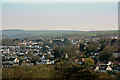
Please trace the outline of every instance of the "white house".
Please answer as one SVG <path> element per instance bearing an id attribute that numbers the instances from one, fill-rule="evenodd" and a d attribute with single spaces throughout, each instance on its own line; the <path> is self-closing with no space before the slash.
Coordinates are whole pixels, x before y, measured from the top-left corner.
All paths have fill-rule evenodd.
<path id="1" fill-rule="evenodd" d="M 99 71 L 99 68 L 98 65 L 95 69 L 95 71 Z"/>
<path id="2" fill-rule="evenodd" d="M 19 63 L 19 59 L 17 58 L 14 58 L 16 59 L 12 62 L 16 63 Z"/>
<path id="3" fill-rule="evenodd" d="M 45 59 L 45 56 L 43 54 L 42 59 Z"/>
<path id="4" fill-rule="evenodd" d="M 112 64 L 111 60 L 107 65 L 111 65 Z"/>
<path id="5" fill-rule="evenodd" d="M 65 58 L 68 58 L 68 54 L 66 52 Z"/>
<path id="6" fill-rule="evenodd" d="M 106 69 L 108 71 L 112 71 L 112 69 L 109 65 Z"/>

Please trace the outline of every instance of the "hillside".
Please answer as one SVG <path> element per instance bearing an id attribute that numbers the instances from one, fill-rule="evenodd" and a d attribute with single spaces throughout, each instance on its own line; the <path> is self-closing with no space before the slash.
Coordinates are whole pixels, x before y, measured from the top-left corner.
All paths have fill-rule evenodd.
<path id="1" fill-rule="evenodd" d="M 64 37 L 65 35 L 65 37 L 69 36 L 69 37 L 73 36 L 74 33 L 74 36 L 78 36 L 83 35 L 92 36 L 100 34 L 105 34 L 118 33 L 118 31 L 117 30 L 107 31 L 79 31 L 65 30 L 28 30 L 14 29 L 7 29 L 9 30 L 4 30 L 0 31 L 1 33 L 2 31 L 2 37 L 9 38 L 21 38 L 22 39 L 27 37 L 30 38 L 39 38 L 40 37 L 47 38 L 51 37 L 49 38 L 56 37 Z"/>

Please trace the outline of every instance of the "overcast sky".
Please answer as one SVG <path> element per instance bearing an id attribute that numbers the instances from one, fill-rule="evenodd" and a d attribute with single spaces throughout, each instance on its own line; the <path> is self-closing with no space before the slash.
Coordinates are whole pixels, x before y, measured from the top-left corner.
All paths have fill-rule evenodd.
<path id="1" fill-rule="evenodd" d="M 118 7 L 117 2 L 84 2 L 86 3 L 80 2 L 75 2 L 77 3 L 69 2 L 64 3 L 62 2 L 44 2 L 46 3 L 40 2 L 21 2 L 23 3 L 17 2 L 5 2 L 3 3 L 2 4 L 2 27 L 3 25 L 2 29 L 16 29 L 35 30 L 105 30 L 118 29 Z"/>

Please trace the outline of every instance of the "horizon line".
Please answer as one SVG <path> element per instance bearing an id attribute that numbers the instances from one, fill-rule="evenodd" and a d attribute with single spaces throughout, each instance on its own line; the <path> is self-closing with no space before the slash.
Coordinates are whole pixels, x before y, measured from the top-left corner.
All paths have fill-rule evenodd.
<path id="1" fill-rule="evenodd" d="M 0 30 L 0 31 L 9 30 L 17 30 L 30 31 L 108 31 L 119 30 L 117 29 L 108 29 L 96 30 L 78 30 L 66 29 L 38 29 L 40 30 L 36 29 L 32 29 L 34 30 L 28 29 L 4 29 Z"/>

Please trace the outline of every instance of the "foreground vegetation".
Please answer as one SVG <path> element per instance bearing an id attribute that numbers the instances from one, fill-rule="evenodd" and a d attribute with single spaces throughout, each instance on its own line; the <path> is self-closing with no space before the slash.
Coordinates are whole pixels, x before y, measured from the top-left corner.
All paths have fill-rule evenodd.
<path id="1" fill-rule="evenodd" d="M 93 72 L 95 71 L 91 69 L 85 65 L 79 65 L 75 63 L 71 63 L 70 60 L 66 62 L 62 61 L 57 62 L 55 65 L 44 65 L 44 64 L 32 66 L 16 66 L 7 68 L 3 68 L 3 79 L 1 80 L 7 80 L 5 79 L 9 80 L 7 79 L 12 80 L 25 80 L 29 79 L 28 80 L 32 79 L 33 80 L 46 79 L 50 79 L 54 80 L 53 79 L 57 80 L 55 79 L 68 80 L 95 80 L 104 78 L 108 78 L 115 79 L 116 77 L 111 74 L 107 73 L 105 73 Z"/>

